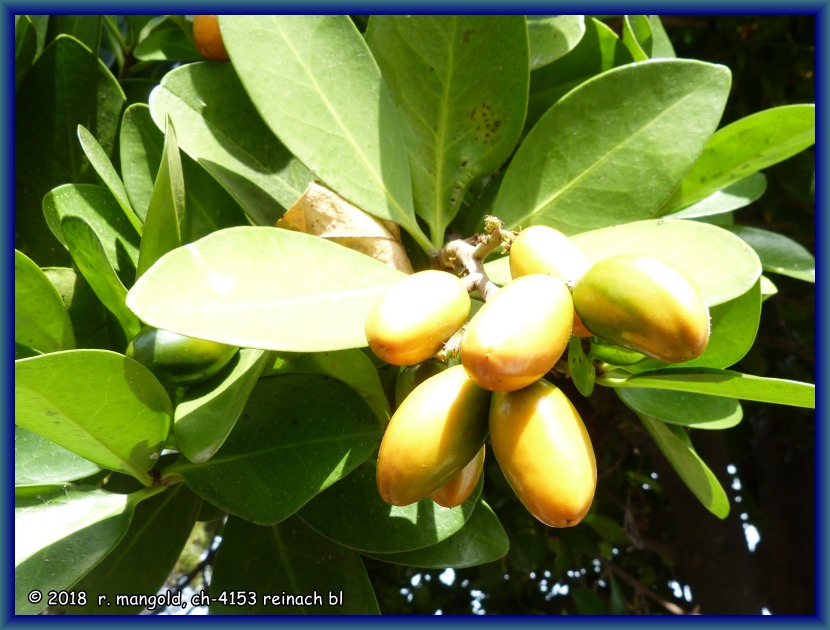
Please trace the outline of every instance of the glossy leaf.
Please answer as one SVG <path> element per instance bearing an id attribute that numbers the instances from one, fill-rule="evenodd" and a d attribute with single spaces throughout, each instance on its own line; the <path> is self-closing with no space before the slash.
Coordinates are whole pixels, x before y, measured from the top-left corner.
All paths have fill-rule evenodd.
<path id="1" fill-rule="evenodd" d="M 654 440 L 658 447 L 684 482 L 703 505 L 717 517 L 723 519 L 728 516 L 730 508 L 728 498 L 722 486 L 710 469 L 697 454 L 682 427 L 671 427 L 660 421 L 638 413 L 639 418 Z"/>
<path id="2" fill-rule="evenodd" d="M 77 348 L 100 347 L 114 347 L 106 342 L 101 346 L 95 346 L 96 339 L 100 339 L 102 335 L 108 336 L 108 313 L 82 275 L 72 268 L 53 267 L 42 270 L 58 292 L 68 312 L 74 328 Z"/>
<path id="3" fill-rule="evenodd" d="M 95 489 L 80 489 L 69 486 L 51 486 L 15 497 L 15 614 L 36 614 L 46 609 L 48 601 L 47 591 L 66 591 L 105 557 L 123 537 L 129 525 L 136 503 L 159 490 L 158 488 L 144 490 L 133 495 L 117 494 Z M 34 604 L 29 601 L 28 594 L 35 589 L 44 595 L 39 602 Z"/>
<path id="4" fill-rule="evenodd" d="M 382 426 L 386 425 L 391 414 L 390 406 L 376 369 L 370 358 L 359 349 L 347 349 L 338 351 L 314 353 L 278 353 L 274 358 L 273 373 L 309 373 L 324 374 L 342 381 L 354 390 L 371 406 Z"/>
<path id="5" fill-rule="evenodd" d="M 410 171 L 395 108 L 368 46 L 350 18 L 344 15 L 252 16 L 220 16 L 220 26 L 225 45 L 241 81 L 264 121 L 294 155 L 304 162 L 315 175 L 348 201 L 379 218 L 397 222 L 428 252 L 432 247 L 417 223 L 413 207 Z M 333 68 L 331 59 L 341 60 Z M 263 65 L 262 58 L 270 59 L 270 63 Z"/>
<path id="6" fill-rule="evenodd" d="M 168 115 L 173 121 L 181 149 L 208 171 L 239 203 L 254 223 L 260 225 L 272 225 L 301 195 L 313 177 L 306 167 L 289 152 L 265 124 L 249 98 L 231 64 L 203 62 L 188 64 L 166 74 L 150 97 L 150 110 L 157 125 L 162 128 Z"/>
<path id="7" fill-rule="evenodd" d="M 164 147 L 164 136 L 153 121 L 149 108 L 146 104 L 136 104 L 126 110 L 122 123 L 120 144 L 122 165 L 126 185 L 131 199 L 142 217 L 146 215 Z M 237 202 L 208 171 L 186 154 L 182 152 L 181 160 L 184 177 L 186 212 L 189 219 L 189 231 L 182 235 L 186 242 L 190 242 L 219 229 L 249 223 L 246 215 Z"/>
<path id="8" fill-rule="evenodd" d="M 148 472 L 154 464 L 167 436 L 172 412 L 170 399 L 162 386 L 144 366 L 120 354 L 102 350 L 71 350 L 15 361 L 15 423 L 103 467 L 127 473 L 148 486 L 151 482 Z"/>
<path id="9" fill-rule="evenodd" d="M 376 461 L 367 461 L 364 465 L 312 501 L 300 511 L 299 516 L 319 533 L 347 547 L 366 553 L 394 553 L 419 549 L 440 543 L 459 531 L 471 516 L 483 486 L 481 481 L 471 497 L 460 506 L 450 509 L 439 506 L 429 498 L 408 506 L 398 507 L 389 505 L 381 499 L 376 486 Z"/>
<path id="10" fill-rule="evenodd" d="M 573 236 L 573 240 L 588 258 L 594 262 L 620 254 L 631 253 L 645 254 L 661 259 L 683 272 L 701 291 L 709 307 L 726 302 L 744 294 L 754 286 L 761 273 L 760 261 L 752 248 L 729 232 L 719 227 L 695 221 L 665 219 L 642 221 L 597 230 Z"/>
<path id="11" fill-rule="evenodd" d="M 247 400 L 244 412 L 226 441 L 214 456 L 205 462 L 197 464 L 181 459 L 163 471 L 164 476 L 181 476 L 196 493 L 227 512 L 259 524 L 271 524 L 284 520 L 317 494 L 336 482 L 365 460 L 379 444 L 380 428 L 370 409 L 350 388 L 340 382 L 315 375 L 284 375 L 259 380 Z"/>
<path id="12" fill-rule="evenodd" d="M 246 348 L 242 348 L 221 373 L 205 382 L 189 387 L 181 401 L 176 405 L 174 416 L 174 429 L 177 445 L 183 454 L 192 462 L 199 463 L 207 460 L 215 454 L 230 434 L 242 412 L 250 394 L 271 356 L 268 352 Z"/>
<path id="13" fill-rule="evenodd" d="M 15 29 L 15 86 L 18 87 L 33 63 L 37 52 L 37 37 L 34 26 L 30 17 L 24 15 L 20 16 L 16 16 Z"/>
<path id="14" fill-rule="evenodd" d="M 42 486 L 72 481 L 90 476 L 100 471 L 101 467 L 73 453 L 49 440 L 18 426 L 14 426 L 14 462 L 15 470 L 14 483 L 15 487 L 30 486 Z"/>
<path id="15" fill-rule="evenodd" d="M 198 61 L 202 59 L 192 40 L 180 27 L 155 29 L 135 46 L 133 53 L 136 59 L 144 61 Z"/>
<path id="16" fill-rule="evenodd" d="M 317 615 L 380 614 L 372 586 L 359 555 L 320 536 L 295 516 L 278 525 L 264 528 L 231 516 L 224 530 L 222 544 L 218 552 L 211 581 L 211 597 L 219 599 L 225 594 L 225 602 L 215 601 L 210 604 L 210 614 L 257 615 L 313 614 Z M 247 606 L 234 605 L 229 596 L 233 593 L 249 598 Z M 286 595 L 302 598 L 299 605 L 287 599 Z M 282 598 L 265 601 L 268 595 Z"/>
<path id="17" fill-rule="evenodd" d="M 125 216 L 139 235 L 142 233 L 142 223 L 134 212 L 129 202 L 128 196 L 124 185 L 106 153 L 96 139 L 83 125 L 78 125 L 78 137 L 88 160 L 123 211 Z"/>
<path id="18" fill-rule="evenodd" d="M 93 134 L 108 155 L 112 150 L 125 97 L 117 81 L 96 55 L 73 37 L 62 35 L 53 41 L 31 67 L 16 94 L 16 136 L 26 141 L 17 143 L 15 153 L 15 228 L 30 257 L 41 266 L 65 265 L 70 259 L 46 228 L 42 207 L 43 196 L 50 190 L 67 182 L 80 182 L 90 179 L 91 173 L 76 134 L 77 125 L 81 124 Z"/>
<path id="19" fill-rule="evenodd" d="M 747 206 L 761 197 L 766 190 L 767 181 L 765 176 L 761 173 L 754 173 L 712 194 L 698 202 L 676 212 L 671 212 L 668 216 L 672 218 L 682 218 L 686 219 L 704 217 L 730 212 Z"/>
<path id="20" fill-rule="evenodd" d="M 48 41 L 61 35 L 70 35 L 82 43 L 93 52 L 97 52 L 100 46 L 102 20 L 101 16 L 86 14 L 69 15 L 65 14 L 49 15 L 48 29 L 46 37 Z"/>
<path id="21" fill-rule="evenodd" d="M 365 554 L 378 560 L 395 564 L 432 569 L 457 568 L 470 567 L 497 561 L 505 556 L 509 547 L 509 540 L 498 518 L 487 503 L 480 501 L 475 507 L 469 519 L 461 529 L 446 539 L 434 545 L 410 551 L 382 554 Z"/>
<path id="22" fill-rule="evenodd" d="M 628 377 L 624 375 L 613 373 L 597 379 L 598 384 L 614 387 L 639 387 L 690 392 L 709 395 L 810 408 L 815 408 L 815 385 L 808 383 L 750 375 L 730 370 L 723 370 L 711 368 L 678 368 L 651 371 Z"/>
<path id="23" fill-rule="evenodd" d="M 516 144 L 523 127 L 527 104 L 528 82 L 528 36 L 524 17 L 483 15 L 429 16 L 380 15 L 370 18 L 366 33 L 366 40 L 377 62 L 395 105 L 409 159 L 415 211 L 428 224 L 435 249 L 443 245 L 445 229 L 458 211 L 468 186 L 475 178 L 495 171 L 506 161 Z"/>
<path id="24" fill-rule="evenodd" d="M 696 160 L 718 123 L 729 91 L 730 75 L 726 67 L 689 60 L 660 60 L 633 64 L 610 70 L 585 82 L 557 101 L 530 131 L 509 165 L 495 203 L 494 212 L 511 229 L 537 224 L 551 225 L 569 235 L 597 228 L 648 218 L 661 206 Z"/>
<path id="25" fill-rule="evenodd" d="M 594 364 L 588 359 L 582 347 L 583 339 L 577 336 L 572 336 L 568 344 L 567 357 L 568 368 L 573 382 L 580 394 L 587 397 L 593 392 L 595 380 L 596 370 Z"/>
<path id="26" fill-rule="evenodd" d="M 164 143 L 164 136 L 153 122 L 148 105 L 136 103 L 127 108 L 122 118 L 119 140 L 120 160 L 124 186 L 131 204 L 141 221 L 145 220 L 156 176 L 159 170 Z"/>
<path id="27" fill-rule="evenodd" d="M 760 279 L 753 288 L 743 295 L 724 303 L 715 306 L 710 309 L 711 325 L 710 339 L 706 349 L 702 355 L 693 360 L 675 364 L 676 367 L 700 367 L 727 368 L 741 360 L 752 347 L 759 327 L 761 310 L 761 284 Z M 650 358 L 628 368 L 630 371 L 640 372 L 663 368 L 666 364 Z"/>
<path id="28" fill-rule="evenodd" d="M 805 247 L 783 234 L 749 226 L 732 226 L 727 229 L 745 241 L 757 252 L 764 270 L 768 272 L 784 275 L 809 282 L 815 283 L 815 258 Z"/>
<path id="29" fill-rule="evenodd" d="M 61 230 L 75 264 L 101 302 L 117 319 L 127 339 L 131 339 L 141 328 L 140 322 L 126 306 L 127 290 L 111 266 L 103 246 L 93 229 L 84 219 L 68 215 L 61 220 Z"/>
<path id="30" fill-rule="evenodd" d="M 585 33 L 585 18 L 581 15 L 528 15 L 526 18 L 529 42 L 530 57 L 529 61 L 530 69 L 534 70 L 550 63 L 561 57 L 575 48 Z"/>
<path id="31" fill-rule="evenodd" d="M 166 126 L 165 141 L 160 167 L 149 202 L 140 249 L 136 274 L 137 279 L 147 271 L 160 257 L 182 245 L 183 241 L 182 234 L 188 232 L 183 174 L 175 131 L 169 120 Z"/>
<path id="32" fill-rule="evenodd" d="M 364 321 L 367 313 L 381 292 L 404 276 L 401 272 L 371 258 L 320 238 L 282 229 L 250 226 L 225 229 L 168 254 L 137 282 L 128 294 L 127 303 L 140 318 L 151 325 L 187 335 L 243 347 L 289 351 L 321 351 L 365 346 Z"/>
<path id="33" fill-rule="evenodd" d="M 799 104 L 771 108 L 740 119 L 719 130 L 711 137 L 699 158 L 678 187 L 660 210 L 660 215 L 686 207 L 733 183 L 790 157 L 813 145 L 815 141 L 815 104 Z"/>
<path id="34" fill-rule="evenodd" d="M 740 423 L 743 416 L 741 405 L 736 399 L 683 392 L 642 388 L 619 388 L 615 392 L 628 407 L 638 413 L 663 422 L 700 429 L 719 430 L 733 427 Z"/>
<path id="35" fill-rule="evenodd" d="M 14 255 L 14 304 L 15 308 L 14 335 L 15 343 L 23 344 L 41 353 L 53 352 L 73 348 L 75 344 L 75 336 L 68 310 L 57 291 L 43 271 L 30 259 L 16 249 Z"/>
<path id="36" fill-rule="evenodd" d="M 116 272 L 123 283 L 128 285 L 134 282 L 140 238 L 113 196 L 104 186 L 92 184 L 66 184 L 58 187 L 48 192 L 43 200 L 43 213 L 52 232 L 65 247 L 67 243 L 62 231 L 61 222 L 64 217 L 77 217 L 84 220 L 94 231 L 103 248 L 110 265 Z"/>
<path id="37" fill-rule="evenodd" d="M 87 606 L 68 606 L 63 609 L 66 614 L 120 615 L 129 614 L 139 614 L 145 607 L 140 605 L 114 606 L 118 594 L 151 596 L 159 593 L 173 570 L 192 530 L 202 501 L 181 484 L 140 502 L 135 509 L 129 528 L 119 543 L 96 567 L 74 586 L 74 590 L 86 592 Z M 106 596 L 106 605 L 99 603 L 101 595 Z"/>
<path id="38" fill-rule="evenodd" d="M 526 126 L 526 131 L 533 127 L 538 120 L 554 103 L 571 90 L 591 78 L 613 68 L 634 62 L 631 55 L 614 31 L 602 22 L 590 17 L 584 20 L 585 32 L 576 47 L 563 56 L 544 66 L 533 71 L 530 80 L 530 96 Z M 569 16 L 557 16 L 558 20 Z M 529 23 L 529 33 L 533 36 Z"/>
<path id="39" fill-rule="evenodd" d="M 623 40 L 637 62 L 652 58 L 676 58 L 674 49 L 662 25 L 659 16 L 631 15 L 623 17 Z"/>

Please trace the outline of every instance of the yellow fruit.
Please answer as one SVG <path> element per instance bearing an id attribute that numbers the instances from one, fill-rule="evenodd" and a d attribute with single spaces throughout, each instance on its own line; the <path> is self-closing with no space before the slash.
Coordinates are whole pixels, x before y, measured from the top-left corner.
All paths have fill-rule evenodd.
<path id="1" fill-rule="evenodd" d="M 512 391 L 529 385 L 546 374 L 560 358 L 567 346 L 571 333 L 573 318 L 573 307 L 570 293 L 562 281 L 547 275 L 533 274 L 512 281 L 499 290 L 472 318 L 464 334 L 460 348 L 462 363 L 470 375 L 481 387 L 493 391 Z"/>
<path id="2" fill-rule="evenodd" d="M 194 15 L 193 30 L 194 42 L 199 52 L 206 60 L 219 61 L 228 61 L 229 57 L 224 45 L 219 28 L 218 19 L 218 15 Z"/>
<path id="3" fill-rule="evenodd" d="M 547 226 L 531 226 L 521 231 L 511 244 L 509 258 L 510 271 L 513 279 L 523 276 L 538 273 L 550 275 L 561 280 L 567 284 L 574 283 L 590 268 L 590 261 L 582 252 L 567 236 L 555 229 Z M 572 330 L 573 335 L 586 337 L 594 335 L 582 323 L 575 312 Z"/>
<path id="4" fill-rule="evenodd" d="M 459 506 L 470 497 L 476 487 L 481 476 L 485 457 L 486 447 L 482 446 L 473 459 L 459 472 L 446 483 L 430 495 L 437 504 L 447 508 L 451 508 Z"/>
<path id="5" fill-rule="evenodd" d="M 464 323 L 469 315 L 471 303 L 466 287 L 457 276 L 443 271 L 427 270 L 410 275 L 388 289 L 373 306 L 366 318 L 365 333 L 370 348 L 382 360 L 395 365 L 414 365 L 432 357 L 442 346 Z"/>
<path id="6" fill-rule="evenodd" d="M 708 309 L 700 292 L 682 273 L 663 261 L 646 255 L 626 254 L 607 258 L 593 265 L 576 284 L 573 290 L 574 307 L 587 328 L 595 334 L 616 344 L 668 363 L 675 363 L 693 359 L 703 353 L 709 343 L 710 319 Z"/>
<path id="7" fill-rule="evenodd" d="M 567 283 L 575 281 L 590 268 L 590 261 L 582 252 L 566 235 L 551 227 L 538 225 L 526 228 L 519 233 L 510 246 L 509 262 L 512 279 L 532 274 L 548 274 Z"/>
<path id="8" fill-rule="evenodd" d="M 399 506 L 408 505 L 424 499 L 447 482 L 470 462 L 484 443 L 487 433 L 490 393 L 478 387 L 469 377 L 460 364 L 429 378 L 411 392 L 392 416 L 384 434 L 379 451 L 376 477 L 379 494 L 386 502 Z"/>
<path id="9" fill-rule="evenodd" d="M 551 527 L 570 527 L 578 524 L 588 512 L 594 497 L 597 479 L 595 456 L 589 435 L 578 413 L 562 391 L 545 380 L 540 380 L 525 389 L 493 395 L 490 412 L 490 439 L 494 454 L 507 480 L 520 500 L 534 517 Z"/>

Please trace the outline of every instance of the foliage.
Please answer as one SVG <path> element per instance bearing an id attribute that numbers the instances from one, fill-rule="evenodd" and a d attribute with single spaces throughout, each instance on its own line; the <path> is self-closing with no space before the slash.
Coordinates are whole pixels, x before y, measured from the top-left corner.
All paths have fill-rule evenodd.
<path id="1" fill-rule="evenodd" d="M 724 520 L 732 508 L 725 484 L 694 447 L 699 435 L 738 427 L 748 402 L 814 409 L 816 392 L 808 374 L 770 376 L 752 367 L 761 317 L 793 285 L 813 291 L 816 264 L 810 251 L 786 233 L 740 220 L 765 194 L 768 170 L 803 162 L 815 140 L 815 106 L 807 100 L 734 114 L 735 86 L 728 66 L 681 55 L 656 15 L 601 19 L 588 16 L 220 16 L 219 24 L 231 62 L 203 61 L 193 41 L 192 19 L 182 16 L 16 16 L 15 468 L 16 612 L 136 613 L 149 602 L 117 606 L 115 592 L 151 596 L 161 591 L 191 532 L 210 527 L 220 545 L 206 549 L 212 614 L 466 611 L 472 593 L 490 597 L 506 583 L 514 602 L 494 597 L 491 612 L 678 612 L 665 594 L 673 560 L 662 552 L 654 562 L 625 548 L 642 549 L 635 511 L 657 520 L 650 491 L 665 499 L 670 484 L 639 451 L 661 456 L 707 511 Z M 598 492 L 591 510 L 579 527 L 552 531 L 524 511 L 491 456 L 473 495 L 453 509 L 427 500 L 391 507 L 377 493 L 375 464 L 381 437 L 394 409 L 396 367 L 378 360 L 366 347 L 364 320 L 377 297 L 406 273 L 313 231 L 274 227 L 313 182 L 388 228 L 379 238 L 401 241 L 415 270 L 427 269 L 449 239 L 481 232 L 486 214 L 500 218 L 508 231 L 543 224 L 565 232 L 593 263 L 623 253 L 649 254 L 670 263 L 696 283 L 711 311 L 711 337 L 703 355 L 670 365 L 591 337 L 571 340 L 563 365 L 549 375 L 582 412 L 597 451 Z M 194 386 L 169 386 L 124 353 L 143 325 L 242 348 L 221 372 Z M 461 586 L 439 601 L 417 600 L 417 583 L 451 568 Z M 496 252 L 483 268 L 496 285 L 511 281 L 508 259 Z M 84 593 L 89 601 L 50 601 L 48 590 Z M 322 596 L 303 602 L 278 600 L 286 594 Z M 400 579 L 413 580 L 403 604 Z M 795 191 L 811 207 L 813 192 Z"/>

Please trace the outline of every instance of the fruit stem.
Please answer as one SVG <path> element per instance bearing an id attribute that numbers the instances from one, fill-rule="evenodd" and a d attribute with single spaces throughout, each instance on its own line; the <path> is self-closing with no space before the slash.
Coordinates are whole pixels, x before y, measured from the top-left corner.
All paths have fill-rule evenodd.
<path id="1" fill-rule="evenodd" d="M 484 269 L 484 261 L 487 256 L 501 246 L 508 248 L 516 234 L 503 229 L 503 221 L 488 214 L 485 218 L 485 234 L 478 234 L 468 239 L 456 239 L 449 242 L 434 256 L 435 265 L 448 268 L 463 274 L 461 278 L 470 293 L 477 291 L 485 302 L 490 299 L 500 288 L 490 280 Z"/>

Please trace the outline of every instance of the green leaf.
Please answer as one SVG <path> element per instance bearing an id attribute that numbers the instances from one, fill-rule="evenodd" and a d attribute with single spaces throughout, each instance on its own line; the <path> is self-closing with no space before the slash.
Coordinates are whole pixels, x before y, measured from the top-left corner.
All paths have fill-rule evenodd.
<path id="1" fill-rule="evenodd" d="M 398 222 L 426 252 L 432 250 L 430 243 L 417 224 L 413 207 L 410 172 L 394 105 L 366 43 L 350 18 L 344 15 L 314 16 L 253 16 L 220 16 L 220 25 L 224 42 L 241 81 L 264 121 L 281 140 L 319 179 L 356 206 L 377 217 Z M 333 59 L 341 60 L 332 67 Z"/>
<path id="2" fill-rule="evenodd" d="M 623 40 L 637 62 L 651 58 L 676 58 L 674 49 L 662 25 L 659 16 L 632 15 L 623 17 Z"/>
<path id="3" fill-rule="evenodd" d="M 639 418 L 654 440 L 658 447 L 681 478 L 700 502 L 712 513 L 719 518 L 724 519 L 728 516 L 730 508 L 728 498 L 722 486 L 710 469 L 697 454 L 682 427 L 671 427 L 660 421 L 643 414 L 638 414 Z"/>
<path id="4" fill-rule="evenodd" d="M 96 341 L 103 334 L 108 334 L 108 317 L 107 312 L 82 275 L 71 268 L 53 267 L 42 270 L 58 292 L 68 312 L 74 328 L 77 348 L 99 347 L 94 345 Z M 116 347 L 105 342 L 104 347 Z"/>
<path id="5" fill-rule="evenodd" d="M 17 89 L 34 61 L 37 51 L 37 36 L 32 21 L 29 17 L 24 15 L 16 19 L 15 28 L 15 84 Z"/>
<path id="6" fill-rule="evenodd" d="M 189 387 L 181 401 L 176 406 L 174 416 L 174 430 L 177 446 L 188 459 L 195 463 L 206 461 L 215 454 L 230 434 L 242 412 L 250 394 L 270 358 L 270 353 L 243 347 L 221 373 L 205 382 Z"/>
<path id="7" fill-rule="evenodd" d="M 15 289 L 14 296 L 15 311 L 14 338 L 16 343 L 25 345 L 41 353 L 46 353 L 73 348 L 75 344 L 75 336 L 68 310 L 57 291 L 43 271 L 31 259 L 15 249 L 14 284 Z"/>
<path id="8" fill-rule="evenodd" d="M 765 271 L 784 275 L 809 282 L 815 283 L 815 258 L 805 247 L 783 234 L 753 227 L 736 225 L 726 228 L 749 244 L 756 252 L 760 258 L 762 267 Z"/>
<path id="9" fill-rule="evenodd" d="M 217 599 L 210 604 L 210 615 L 363 615 L 380 613 L 371 583 L 359 555 L 324 538 L 295 517 L 270 527 L 263 527 L 231 517 L 225 527 L 210 584 L 210 596 Z M 247 598 L 244 606 L 239 605 L 243 598 Z"/>
<path id="10" fill-rule="evenodd" d="M 186 213 L 188 217 L 189 231 L 182 235 L 186 242 L 192 242 L 215 231 L 229 227 L 249 225 L 250 221 L 243 210 L 237 202 L 208 171 L 187 155 L 182 154 L 182 165 L 185 185 Z"/>
<path id="11" fill-rule="evenodd" d="M 203 62 L 188 64 L 167 73 L 150 96 L 150 110 L 157 125 L 162 126 L 168 116 L 173 120 L 181 149 L 208 171 L 239 203 L 254 223 L 260 225 L 274 225 L 280 216 L 298 200 L 314 176 L 285 148 L 264 123 L 245 91 L 231 64 Z"/>
<path id="12" fill-rule="evenodd" d="M 359 349 L 348 349 L 339 351 L 312 353 L 278 353 L 272 369 L 276 373 L 314 373 L 325 374 L 341 380 L 358 393 L 371 406 L 383 428 L 387 424 L 391 413 L 389 402 L 384 390 L 377 371 L 371 359 Z"/>
<path id="13" fill-rule="evenodd" d="M 372 258 L 318 237 L 276 228 L 247 226 L 222 230 L 164 256 L 136 283 L 127 296 L 127 304 L 145 323 L 182 334 L 243 347 L 289 351 L 312 352 L 365 346 L 364 320 L 369 309 L 387 287 L 405 277 L 402 273 Z"/>
<path id="14" fill-rule="evenodd" d="M 154 123 L 147 105 L 136 103 L 127 108 L 123 116 L 119 139 L 120 159 L 124 185 L 131 205 L 143 223 L 145 221 L 157 173 L 161 164 L 161 157 L 164 146 L 164 137 Z"/>
<path id="15" fill-rule="evenodd" d="M 674 192 L 660 210 L 660 214 L 666 214 L 680 208 L 684 208 L 737 181 L 797 154 L 815 143 L 815 106 L 811 103 L 770 108 L 740 119 L 717 131 L 709 140 L 702 154 Z"/>
<path id="16" fill-rule="evenodd" d="M 131 207 L 126 190 L 123 183 L 104 150 L 95 138 L 83 125 L 78 125 L 78 132 L 79 140 L 87 158 L 105 185 L 110 191 L 137 233 L 141 236 L 142 230 L 142 223 Z"/>
<path id="17" fill-rule="evenodd" d="M 612 373 L 596 379 L 598 384 L 614 387 L 638 387 L 691 392 L 709 395 L 810 408 L 815 408 L 815 385 L 808 383 L 749 375 L 734 371 L 709 368 L 667 368 L 628 377 L 620 374 Z"/>
<path id="18" fill-rule="evenodd" d="M 193 41 L 181 28 L 175 27 L 155 29 L 135 46 L 133 53 L 136 59 L 144 61 L 198 61 L 203 58 L 196 48 Z"/>
<path id="19" fill-rule="evenodd" d="M 68 606 L 62 611 L 66 614 L 89 614 L 108 615 L 138 614 L 146 607 L 142 605 L 114 606 L 117 595 L 152 596 L 160 592 L 171 573 L 194 526 L 202 501 L 183 484 L 179 484 L 140 503 L 136 508 L 128 530 L 116 547 L 88 574 L 74 586 L 74 590 L 86 592 L 87 606 Z M 106 596 L 106 600 L 101 601 L 100 596 Z"/>
<path id="20" fill-rule="evenodd" d="M 761 197 L 766 190 L 767 181 L 765 176 L 761 173 L 755 173 L 736 182 L 681 210 L 669 214 L 669 218 L 682 218 L 686 219 L 704 217 L 731 212 L 749 205 Z"/>
<path id="21" fill-rule="evenodd" d="M 120 354 L 101 350 L 71 350 L 15 361 L 15 423 L 103 467 L 130 474 L 147 486 L 152 482 L 148 472 L 154 464 L 167 436 L 172 412 L 171 402 L 164 388 L 144 366 Z"/>
<path id="22" fill-rule="evenodd" d="M 446 227 L 457 213 L 468 187 L 473 180 L 496 170 L 506 161 L 519 139 L 527 107 L 528 81 L 528 34 L 523 16 L 462 15 L 454 16 L 426 16 L 381 15 L 370 18 L 365 38 L 376 59 L 397 109 L 410 166 L 415 212 L 427 223 L 436 250 L 443 245 Z"/>
<path id="23" fill-rule="evenodd" d="M 583 341 L 581 337 L 574 336 L 569 340 L 567 361 L 571 377 L 576 388 L 583 396 L 588 397 L 593 392 L 595 380 L 596 372 L 594 365 L 588 358 L 585 353 L 582 346 Z"/>
<path id="24" fill-rule="evenodd" d="M 751 348 L 755 340 L 760 322 L 761 306 L 761 279 L 746 293 L 732 300 L 715 306 L 710 309 L 711 325 L 710 339 L 706 349 L 702 355 L 690 361 L 674 364 L 673 367 L 700 367 L 727 368 L 741 360 Z M 664 368 L 668 364 L 648 358 L 627 369 L 631 371 L 640 372 Z"/>
<path id="25" fill-rule="evenodd" d="M 594 262 L 621 254 L 635 253 L 649 255 L 663 260 L 683 272 L 699 289 L 709 307 L 732 300 L 744 294 L 754 286 L 761 274 L 761 264 L 754 250 L 730 232 L 719 227 L 696 221 L 662 219 L 642 221 L 592 231 L 573 236 L 574 243 Z"/>
<path id="26" fill-rule="evenodd" d="M 459 531 L 471 516 L 481 491 L 481 481 L 471 497 L 460 506 L 450 509 L 439 506 L 428 498 L 405 507 L 390 506 L 381 499 L 376 486 L 376 461 L 369 460 L 347 477 L 306 505 L 298 514 L 304 521 L 322 535 L 347 547 L 366 553 L 392 553 L 410 551 L 438 544 Z"/>
<path id="27" fill-rule="evenodd" d="M 181 161 L 174 127 L 167 121 L 164 149 L 162 153 L 161 166 L 157 175 L 147 211 L 136 273 L 136 278 L 140 278 L 161 256 L 183 245 L 182 233 L 189 231 L 185 209 L 185 193 Z"/>
<path id="28" fill-rule="evenodd" d="M 26 494 L 17 494 L 15 500 L 15 614 L 39 614 L 48 606 L 48 591 L 66 591 L 103 559 L 116 545 L 126 532 L 136 504 L 143 499 L 157 492 L 162 488 L 147 489 L 132 495 L 116 494 L 100 490 L 79 489 L 69 486 L 51 486 Z M 44 597 L 37 603 L 31 603 L 28 596 L 31 591 L 39 591 Z"/>
<path id="29" fill-rule="evenodd" d="M 701 429 L 718 430 L 730 428 L 739 424 L 743 416 L 740 403 L 736 399 L 683 392 L 642 388 L 619 388 L 614 390 L 626 406 L 638 413 L 663 422 Z"/>
<path id="30" fill-rule="evenodd" d="M 64 183 L 88 181 L 92 174 L 77 139 L 76 130 L 79 123 L 90 130 L 107 154 L 111 153 L 125 97 L 117 81 L 96 55 L 72 37 L 60 36 L 39 57 L 21 83 L 15 99 L 15 120 L 16 138 L 26 140 L 17 143 L 15 150 L 15 230 L 29 256 L 41 266 L 66 265 L 69 258 L 47 229 L 42 209 L 43 197 L 48 191 Z"/>
<path id="31" fill-rule="evenodd" d="M 607 609 L 604 601 L 601 596 L 591 589 L 587 587 L 576 587 L 570 590 L 570 595 L 574 603 L 577 613 L 581 615 L 603 615 L 607 614 Z"/>
<path id="32" fill-rule="evenodd" d="M 101 16 L 84 14 L 76 15 L 57 14 L 50 16 L 47 33 L 47 41 L 62 35 L 70 35 L 79 41 L 93 52 L 97 54 L 100 45 L 102 20 Z"/>
<path id="33" fill-rule="evenodd" d="M 41 486 L 77 480 L 93 475 L 101 470 L 99 466 L 69 451 L 49 440 L 18 426 L 14 426 L 14 456 L 15 474 L 14 483 L 16 487 L 29 486 Z"/>
<path id="34" fill-rule="evenodd" d="M 530 15 L 526 17 L 529 45 L 530 57 L 529 61 L 530 69 L 533 70 L 553 62 L 572 50 L 578 45 L 586 31 L 584 16 L 580 15 Z"/>
<path id="35" fill-rule="evenodd" d="M 370 409 L 349 387 L 335 380 L 315 375 L 284 375 L 259 380 L 249 396 L 245 409 L 229 437 L 215 455 L 206 462 L 195 464 L 182 459 L 164 470 L 164 476 L 180 476 L 199 495 L 227 512 L 260 524 L 271 524 L 284 520 L 317 494 L 336 482 L 365 460 L 379 444 L 380 428 Z"/>
<path id="36" fill-rule="evenodd" d="M 52 232 L 65 247 L 67 242 L 62 232 L 61 221 L 66 217 L 77 217 L 84 220 L 94 231 L 103 248 L 110 265 L 124 284 L 129 285 L 134 281 L 140 241 L 139 235 L 131 224 L 113 196 L 105 187 L 95 184 L 66 184 L 53 189 L 46 194 L 43 200 L 43 213 Z"/>
<path id="37" fill-rule="evenodd" d="M 68 248 L 77 267 L 101 302 L 117 319 L 127 339 L 134 337 L 141 328 L 140 322 L 126 306 L 127 290 L 110 264 L 103 246 L 92 227 L 83 219 L 73 216 L 65 216 L 61 222 L 61 229 Z"/>
<path id="38" fill-rule="evenodd" d="M 537 224 L 549 225 L 569 234 L 648 218 L 661 206 L 696 160 L 718 123 L 729 91 L 730 75 L 728 68 L 692 60 L 661 60 L 637 63 L 610 70 L 583 83 L 556 102 L 530 131 L 508 166 L 493 211 L 512 229 Z"/>
<path id="39" fill-rule="evenodd" d="M 295 516 L 276 526 L 262 527 L 231 517 L 224 530 L 211 581 L 210 596 L 217 599 L 210 604 L 210 614 L 255 615 L 320 614 L 380 614 L 372 586 L 359 555 L 322 537 Z M 247 598 L 247 605 L 240 606 L 243 597 Z M 230 600 L 233 595 L 237 596 L 237 601 Z"/>
<path id="40" fill-rule="evenodd" d="M 475 507 L 469 519 L 459 531 L 444 540 L 434 545 L 410 551 L 382 554 L 366 554 L 375 559 L 395 564 L 432 569 L 441 569 L 449 567 L 458 568 L 476 566 L 499 560 L 507 554 L 509 546 L 509 540 L 497 516 L 484 501 L 480 501 Z"/>
<path id="41" fill-rule="evenodd" d="M 613 30 L 595 18 L 589 18 L 584 21 L 585 31 L 577 46 L 565 55 L 542 67 L 533 71 L 530 80 L 530 97 L 525 130 L 531 129 L 543 114 L 564 95 L 590 78 L 616 67 L 631 63 L 633 60 L 630 53 Z M 560 19 L 569 16 L 556 16 Z"/>

